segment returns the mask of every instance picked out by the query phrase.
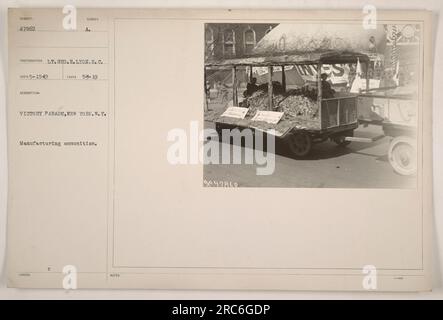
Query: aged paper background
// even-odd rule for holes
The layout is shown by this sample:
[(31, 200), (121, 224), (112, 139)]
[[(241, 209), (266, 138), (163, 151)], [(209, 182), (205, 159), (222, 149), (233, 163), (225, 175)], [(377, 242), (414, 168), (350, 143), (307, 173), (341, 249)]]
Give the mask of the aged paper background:
[[(87, 161), (89, 166), (70, 182), (74, 186), (81, 185), (93, 175), (97, 178), (88, 191), (75, 190), (80, 200), (68, 213), (61, 199), (66, 196), (66, 201), (72, 201), (73, 194), (60, 192), (57, 197), (64, 213), (52, 221), (63, 226), (67, 222), (70, 228), (63, 228), (67, 256), (46, 252), (48, 260), (59, 269), (68, 258), (81, 262), (81, 268), (91, 273), (113, 271), (112, 266), (185, 266), (216, 266), (221, 269), (236, 267), (283, 268), (279, 278), (285, 282), (278, 282), (282, 289), (298, 286), (309, 290), (313, 279), (302, 275), (312, 267), (356, 270), (351, 272), (358, 280), (340, 278), (337, 283), (332, 279), (323, 279), (314, 285), (327, 285), (326, 289), (350, 289), (360, 282), (360, 266), (368, 263), (363, 258), (373, 255), (370, 264), (381, 265), (381, 269), (420, 269), (426, 261), (420, 259), (422, 255), (421, 230), (416, 227), (422, 219), (413, 212), (420, 206), (415, 190), (309, 190), (285, 189), (276, 191), (269, 189), (213, 189), (205, 190), (201, 188), (201, 166), (174, 167), (173, 180), (167, 178), (172, 169), (164, 159), (166, 152), (166, 132), (172, 127), (187, 127), (190, 120), (201, 120), (201, 92), (202, 74), (191, 70), (201, 70), (202, 58), (194, 52), (202, 52), (202, 26), (200, 22), (189, 21), (183, 22), (172, 13), (173, 23), (155, 19), (146, 20), (144, 12), (136, 14), (129, 11), (115, 22), (115, 48), (116, 64), (110, 75), (119, 90), (111, 89), (110, 98), (115, 100), (116, 116), (111, 119), (115, 123), (114, 144), (111, 149), (116, 155), (109, 167), (115, 167), (115, 209), (111, 225), (103, 224), (109, 216), (98, 203), (107, 202), (103, 184), (107, 172), (103, 165), (107, 154), (105, 150), (91, 157), (69, 158), (82, 168), (81, 161)], [(249, 276), (223, 272), (214, 282), (216, 287), (224, 284), (228, 288), (243, 278), (242, 288), (254, 288), (257, 281), (263, 281), (258, 287), (273, 286), (276, 282), (275, 273), (267, 271), (266, 275), (252, 271)], [(173, 272), (164, 279), (154, 270), (140, 283), (140, 277), (133, 280), (129, 274), (122, 286), (187, 287), (177, 283), (187, 272)], [(19, 267), (25, 265), (40, 272), (44, 263), (30, 256), (25, 243), (19, 261), (12, 260), (12, 265)], [(298, 209), (287, 213), (280, 201), (265, 203), (256, 201), (276, 192), (275, 199), (292, 197)], [(172, 41), (154, 51), (150, 41), (141, 42), (133, 35), (143, 30), (143, 36), (156, 42), (165, 36)], [(181, 91), (173, 95), (164, 94), (164, 84), (172, 78), (182, 83)], [(93, 240), (111, 230), (112, 223), (114, 252), (106, 251), (106, 242)], [(30, 216), (25, 216), (23, 221), (27, 221), (31, 232), (40, 221), (39, 229), (45, 230), (47, 221), (38, 218), (29, 223)], [(30, 240), (44, 248), (54, 241), (46, 234)], [(97, 206), (94, 215), (80, 220), (78, 213), (88, 211), (95, 202)], [(150, 82), (140, 70), (140, 64), (158, 77)], [(33, 199), (35, 189), (20, 189), (24, 198)], [(180, 41), (183, 45), (182, 56), (170, 56)], [(374, 240), (367, 230), (372, 227), (384, 235)], [(32, 202), (20, 201), (22, 212), (33, 209)], [(179, 65), (190, 78), (184, 79), (177, 76), (176, 70)], [(326, 205), (316, 201), (306, 201), (308, 197), (329, 199)], [(96, 286), (94, 276), (85, 275), (84, 282)], [(277, 234), (270, 231), (267, 223), (272, 218), (273, 227), (281, 231)], [(32, 153), (33, 161), (45, 163), (45, 158)], [(35, 180), (47, 177), (48, 172), (41, 172), (35, 173)], [(150, 86), (156, 94), (146, 97), (145, 87)], [(167, 106), (177, 105), (172, 120)], [(188, 202), (193, 204), (193, 214), (183, 209)], [(52, 279), (43, 277), (36, 285), (43, 286)], [(194, 282), (203, 274), (185, 275)], [(155, 113), (146, 109), (146, 100), (154, 107)], [(394, 248), (409, 248), (395, 256)], [(252, 253), (253, 259), (243, 254), (242, 247)], [(395, 234), (384, 234), (381, 230), (395, 230)], [(345, 198), (349, 205), (339, 211)], [(16, 161), (29, 161), (30, 157), (24, 156)], [(207, 288), (204, 279), (197, 287)], [(161, 226), (166, 224), (169, 228), (166, 234)], [(223, 14), (211, 17), (227, 19)], [(82, 237), (78, 237), (76, 229), (81, 229)], [(240, 227), (232, 229), (233, 220)], [(196, 41), (188, 41), (194, 33)], [(149, 250), (150, 255), (137, 254)], [(90, 134), (94, 134), (101, 128), (95, 128)], [(144, 145), (157, 153), (148, 152)], [(296, 268), (302, 272), (287, 271)], [(389, 277), (390, 271), (386, 270), (384, 274)], [(176, 250), (168, 253), (173, 245)], [(268, 11), (270, 19), (276, 19)], [(135, 46), (137, 51), (127, 50)], [(138, 157), (130, 156), (138, 151)], [(162, 33), (155, 31), (160, 26)], [(207, 259), (202, 261), (202, 252)], [(301, 219), (305, 225), (297, 224)], [(214, 252), (213, 247), (222, 248)], [(238, 211), (247, 213), (239, 216)], [(126, 86), (129, 80), (133, 86)], [(202, 232), (189, 232), (196, 229)], [(182, 66), (183, 56), (186, 64)], [(159, 224), (153, 225), (153, 219)]]

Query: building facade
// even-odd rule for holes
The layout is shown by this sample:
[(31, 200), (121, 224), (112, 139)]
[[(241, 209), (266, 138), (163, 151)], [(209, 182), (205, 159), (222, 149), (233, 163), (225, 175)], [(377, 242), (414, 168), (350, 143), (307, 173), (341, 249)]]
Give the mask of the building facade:
[(278, 24), (248, 24), (244, 23), (238, 24), (228, 24), (210, 23), (205, 25), (205, 58), (207, 61), (214, 60), (218, 60), (232, 58), (239, 58), (251, 55), (253, 49), (258, 41), (259, 41)]

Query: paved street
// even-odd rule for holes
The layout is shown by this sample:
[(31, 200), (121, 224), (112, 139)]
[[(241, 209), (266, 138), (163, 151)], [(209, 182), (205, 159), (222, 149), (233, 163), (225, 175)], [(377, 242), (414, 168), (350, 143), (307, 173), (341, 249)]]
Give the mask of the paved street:
[[(314, 145), (312, 152), (308, 158), (302, 160), (291, 157), (285, 145), (277, 141), (276, 148), (275, 170), (272, 175), (264, 176), (256, 175), (256, 165), (211, 164), (204, 166), (204, 177), (206, 181), (237, 183), (239, 187), (296, 187), (319, 188), (323, 187), (330, 188), (414, 188), (416, 184), (416, 176), (407, 177), (396, 174), (388, 162), (387, 155), (390, 138), (384, 137), (383, 139), (370, 143), (352, 142), (348, 147), (337, 147), (335, 143), (329, 141)], [(361, 125), (355, 132), (355, 137), (374, 137), (383, 133), (379, 126), (369, 126), (365, 128)], [(206, 121), (206, 127), (213, 127), (212, 123)]]

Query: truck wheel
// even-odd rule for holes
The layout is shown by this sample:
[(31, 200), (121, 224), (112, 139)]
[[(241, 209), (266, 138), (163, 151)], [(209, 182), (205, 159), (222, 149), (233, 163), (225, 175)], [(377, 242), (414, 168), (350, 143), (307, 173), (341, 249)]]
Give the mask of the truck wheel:
[(308, 155), (312, 148), (312, 140), (310, 136), (307, 132), (301, 131), (295, 131), (297, 132), (290, 133), (287, 140), (288, 142), (289, 147), (293, 155), (297, 157), (303, 157)]
[(343, 132), (342, 134), (338, 135), (332, 137), (332, 141), (336, 143), (338, 146), (343, 147), (344, 147), (350, 144), (352, 142), (350, 141), (346, 141), (345, 138), (348, 137), (353, 137), (354, 133), (353, 129), (349, 131)]
[(415, 174), (417, 169), (417, 161), (416, 144), (413, 138), (404, 136), (400, 136), (393, 139), (390, 144), (389, 148), (388, 157), (390, 163), (394, 170), (399, 174), (407, 176)]

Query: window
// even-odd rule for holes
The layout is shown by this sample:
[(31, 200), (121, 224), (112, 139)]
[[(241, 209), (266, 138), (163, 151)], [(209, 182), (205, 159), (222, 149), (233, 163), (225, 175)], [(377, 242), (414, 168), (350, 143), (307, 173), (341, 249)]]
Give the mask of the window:
[(226, 56), (231, 56), (235, 55), (235, 34), (234, 30), (230, 29), (226, 30), (225, 30), (223, 34), (223, 55)]
[(212, 28), (211, 27), (207, 27), (205, 30), (205, 44), (206, 56), (213, 56), (214, 54), (214, 33)]
[(256, 44), (256, 36), (255, 31), (251, 28), (250, 27), (244, 31), (244, 53), (247, 54), (251, 53)]

